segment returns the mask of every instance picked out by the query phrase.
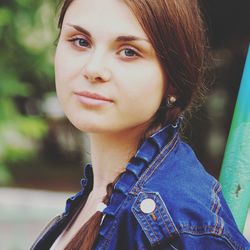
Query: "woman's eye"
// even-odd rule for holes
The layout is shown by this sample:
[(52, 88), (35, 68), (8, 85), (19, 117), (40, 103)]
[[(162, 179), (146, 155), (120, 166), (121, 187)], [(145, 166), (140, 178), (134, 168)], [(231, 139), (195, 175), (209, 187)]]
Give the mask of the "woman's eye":
[(130, 58), (138, 57), (139, 55), (135, 50), (128, 48), (126, 48), (120, 51), (120, 55), (123, 57)]
[(68, 41), (72, 42), (75, 46), (76, 46), (80, 48), (89, 48), (90, 46), (89, 42), (85, 39), (83, 38), (74, 38)]

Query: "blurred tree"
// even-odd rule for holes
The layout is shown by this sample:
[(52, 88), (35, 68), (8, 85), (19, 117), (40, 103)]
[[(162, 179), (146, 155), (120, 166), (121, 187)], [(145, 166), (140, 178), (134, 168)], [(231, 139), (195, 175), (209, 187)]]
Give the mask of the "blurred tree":
[(0, 112), (0, 184), (8, 184), (11, 180), (11, 176), (8, 170), (8, 162), (19, 161), (35, 154), (38, 147), (37, 140), (44, 136), (47, 130), (47, 125), (45, 121), (41, 116), (42, 112), (40, 103), (46, 93), (52, 90), (54, 85), (53, 64), (53, 56), (54, 46), (51, 41), (55, 40), (56, 34), (53, 26), (55, 15), (55, 1), (42, 0), (25, 0), (5, 1), (1, 0), (0, 9)]

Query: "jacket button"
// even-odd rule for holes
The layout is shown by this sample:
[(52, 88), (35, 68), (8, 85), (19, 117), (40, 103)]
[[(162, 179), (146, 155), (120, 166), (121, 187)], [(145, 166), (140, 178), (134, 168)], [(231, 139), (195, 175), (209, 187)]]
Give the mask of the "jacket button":
[(145, 199), (141, 202), (140, 207), (141, 211), (146, 214), (152, 213), (155, 209), (156, 208), (156, 204), (154, 200), (149, 198)]

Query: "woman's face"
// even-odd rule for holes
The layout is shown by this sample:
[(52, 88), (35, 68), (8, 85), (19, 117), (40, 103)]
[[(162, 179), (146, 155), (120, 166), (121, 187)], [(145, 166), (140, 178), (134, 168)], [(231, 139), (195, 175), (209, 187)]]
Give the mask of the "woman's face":
[(74, 126), (83, 131), (92, 133), (100, 132), (105, 133), (119, 132), (138, 127), (145, 127), (158, 109), (163, 98), (164, 92), (164, 75), (154, 50), (142, 28), (127, 6), (121, 0), (74, 0), (68, 9), (65, 16), (56, 52), (55, 61), (56, 86), (58, 98), (67, 116)]

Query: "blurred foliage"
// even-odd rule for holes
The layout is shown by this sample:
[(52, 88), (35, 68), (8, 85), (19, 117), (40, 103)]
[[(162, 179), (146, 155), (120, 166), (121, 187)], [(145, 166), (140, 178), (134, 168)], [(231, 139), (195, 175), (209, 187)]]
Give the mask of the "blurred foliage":
[(48, 127), (46, 120), (42, 116), (41, 103), (44, 95), (54, 89), (53, 57), (54, 47), (53, 42), (57, 36), (55, 28), (55, 17), (56, 1), (50, 0), (23, 0), (5, 1), (1, 0), (0, 7), (0, 111), (0, 184), (7, 184), (11, 182), (11, 175), (8, 170), (8, 164), (14, 162), (23, 160), (29, 157), (34, 156), (39, 148), (37, 141), (46, 135)]

